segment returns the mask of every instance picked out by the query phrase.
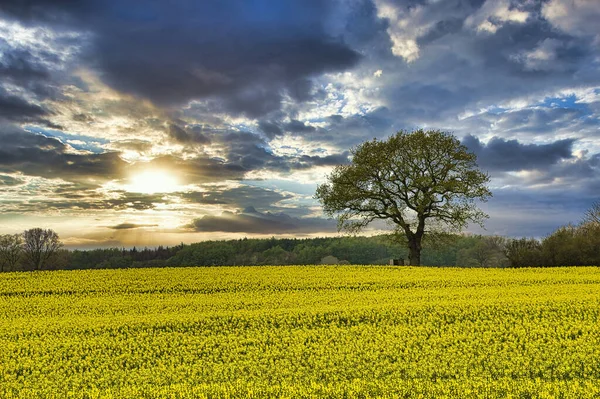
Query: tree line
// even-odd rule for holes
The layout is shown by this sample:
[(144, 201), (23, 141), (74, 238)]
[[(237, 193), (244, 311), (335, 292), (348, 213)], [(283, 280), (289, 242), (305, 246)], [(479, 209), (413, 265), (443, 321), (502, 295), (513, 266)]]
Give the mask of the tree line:
[(45, 268), (62, 246), (57, 233), (50, 229), (33, 228), (25, 231), (20, 234), (10, 234), (0, 235), (0, 271), (21, 270), (40, 270)]
[(582, 221), (578, 224), (570, 224), (559, 228), (549, 235), (540, 240), (532, 238), (524, 238), (512, 240), (507, 244), (506, 251), (510, 267), (545, 266), (569, 266), (600, 265), (600, 201), (594, 204), (586, 213)]
[[(206, 241), (192, 244), (163, 247), (137, 249), (113, 248), (86, 250), (68, 250), (60, 248), (55, 251), (43, 254), (44, 262), (36, 263), (29, 261), (30, 257), (25, 255), (25, 248), (22, 234), (0, 236), (0, 257), (5, 260), (2, 266), (2, 271), (24, 270), (89, 269), (101, 269), (160, 267), (259, 265), (361, 264), (389, 264), (390, 259), (407, 259), (408, 255), (406, 248), (397, 244), (395, 235), (382, 235), (370, 237), (352, 236), (300, 239), (277, 238), (259, 239), (242, 239), (222, 241)], [(426, 240), (423, 256), (423, 264), (434, 266), (480, 266), (487, 267), (506, 266), (507, 264), (502, 252), (503, 237), (448, 235), (441, 244)], [(4, 256), (10, 252), (12, 256)]]
[[(404, 259), (408, 264), (409, 248), (399, 244), (397, 235), (393, 234), (368, 237), (350, 236), (302, 239), (284, 238), (252, 239), (248, 238), (224, 241), (208, 241), (171, 247), (143, 248), (115, 248), (71, 251), (63, 249), (58, 236), (54, 231), (37, 228), (18, 234), (0, 235), (0, 271), (27, 270), (164, 267), (254, 265), (362, 264), (389, 264), (390, 259)], [(424, 237), (421, 264), (429, 266), (492, 267), (565, 266), (600, 265), (600, 201), (590, 208), (581, 222), (560, 227), (543, 239), (527, 238), (513, 239), (497, 236), (450, 234), (437, 234)]]

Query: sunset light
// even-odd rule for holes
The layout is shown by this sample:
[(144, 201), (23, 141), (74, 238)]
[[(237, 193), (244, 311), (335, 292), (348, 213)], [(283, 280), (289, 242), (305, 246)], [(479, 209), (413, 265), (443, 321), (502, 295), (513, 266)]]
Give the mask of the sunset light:
[(131, 177), (130, 184), (125, 188), (129, 192), (146, 194), (165, 193), (170, 193), (178, 191), (182, 188), (181, 187), (175, 175), (161, 170), (151, 170), (142, 172)]

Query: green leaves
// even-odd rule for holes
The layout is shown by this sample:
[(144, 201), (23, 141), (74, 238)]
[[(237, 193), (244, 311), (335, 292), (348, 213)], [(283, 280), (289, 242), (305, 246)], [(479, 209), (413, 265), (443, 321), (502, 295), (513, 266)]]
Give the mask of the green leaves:
[(318, 186), (315, 196), (321, 203), (326, 214), (332, 217), (337, 217), (339, 229), (355, 232), (365, 227), (374, 219), (387, 219), (400, 227), (415, 247), (420, 247), (420, 240), (432, 221), (455, 230), (460, 230), (470, 222), (481, 224), (487, 216), (476, 206), (475, 200), (485, 201), (492, 195), (487, 186), (490, 179), (488, 175), (478, 170), (475, 156), (450, 133), (434, 130), (418, 130), (411, 132), (401, 131), (384, 141), (373, 140), (365, 142), (352, 150), (352, 164), (337, 166), (328, 178), (328, 182)]

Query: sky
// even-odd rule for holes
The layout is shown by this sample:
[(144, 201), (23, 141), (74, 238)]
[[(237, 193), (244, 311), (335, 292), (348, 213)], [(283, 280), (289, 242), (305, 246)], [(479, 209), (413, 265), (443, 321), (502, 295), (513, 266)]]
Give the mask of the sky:
[(367, 139), (385, 139), (401, 129), (439, 129), (454, 133), (478, 158), (478, 166), (491, 176), (492, 199), (479, 205), (489, 216), (484, 229), (469, 226), (472, 233), (542, 237), (560, 225), (577, 222), (600, 194), (600, 0), (223, 0), (219, 1), (3, 0), (0, 4), (0, 234), (20, 232), (31, 227), (53, 228), (68, 248), (171, 245), (213, 239), (283, 236), (303, 237), (336, 235), (336, 222), (326, 218), (313, 193), (336, 165), (349, 162), (349, 150)]

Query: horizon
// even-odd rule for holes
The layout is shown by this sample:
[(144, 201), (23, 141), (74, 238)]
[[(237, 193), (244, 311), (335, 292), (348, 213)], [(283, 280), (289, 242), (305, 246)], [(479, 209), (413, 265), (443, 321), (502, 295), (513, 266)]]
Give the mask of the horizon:
[[(562, 225), (579, 222), (587, 209), (600, 198), (600, 17), (600, 6), (595, 0), (488, 1), (296, 0), (222, 1), (214, 4), (187, 0), (136, 5), (115, 0), (74, 2), (7, 0), (0, 8), (0, 234), (17, 233), (35, 227), (54, 229), (68, 249), (154, 247), (221, 239), (338, 236), (335, 222), (326, 218), (313, 195), (334, 166), (349, 162), (350, 149), (369, 139), (385, 139), (399, 130), (438, 129), (454, 133), (478, 158), (478, 166), (491, 176), (492, 199), (479, 205), (490, 216), (483, 229), (470, 225), (465, 233), (517, 237), (543, 237)], [(375, 224), (365, 235), (385, 232), (385, 224)]]

